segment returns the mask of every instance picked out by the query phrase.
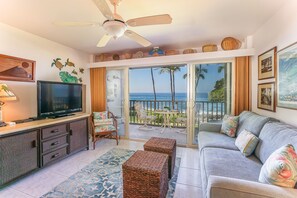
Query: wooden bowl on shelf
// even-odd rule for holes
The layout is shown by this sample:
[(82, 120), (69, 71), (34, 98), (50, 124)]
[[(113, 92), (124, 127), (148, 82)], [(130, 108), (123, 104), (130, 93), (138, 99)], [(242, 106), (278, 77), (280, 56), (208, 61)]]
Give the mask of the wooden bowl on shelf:
[(120, 60), (120, 58), (119, 54), (114, 54), (112, 57), (113, 60)]
[(95, 62), (101, 62), (106, 61), (107, 55), (108, 54), (101, 53), (103, 54), (99, 54), (95, 55)]
[(123, 57), (126, 59), (131, 59), (132, 57), (132, 53), (127, 52), (123, 54)]
[(205, 52), (213, 52), (218, 50), (217, 45), (213, 44), (206, 44), (208, 45), (204, 45), (202, 48), (202, 51)]
[(135, 58), (143, 58), (144, 57), (144, 53), (141, 51), (139, 51), (135, 53)]
[(186, 54), (197, 53), (197, 50), (193, 49), (185, 49), (183, 52), (183, 54)]
[(178, 52), (177, 50), (165, 50), (165, 55), (167, 56), (171, 55), (175, 55), (179, 53)]
[(241, 47), (241, 43), (238, 39), (231, 37), (227, 37), (223, 39), (221, 43), (221, 46), (223, 50), (232, 50), (239, 49)]

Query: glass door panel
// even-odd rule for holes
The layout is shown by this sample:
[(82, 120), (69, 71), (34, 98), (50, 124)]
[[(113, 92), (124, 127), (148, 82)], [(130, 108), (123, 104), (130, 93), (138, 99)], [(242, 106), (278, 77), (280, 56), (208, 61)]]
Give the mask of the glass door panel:
[(187, 145), (187, 76), (187, 65), (172, 65), (168, 66), (162, 66), (142, 68), (129, 68), (129, 123), (129, 138), (134, 139), (148, 139), (151, 137), (157, 137), (172, 138), (176, 139), (179, 145)]
[(198, 64), (194, 65), (193, 71), (194, 77), (192, 90), (193, 90), (195, 95), (193, 96), (194, 102), (193, 114), (194, 118), (194, 125), (193, 144), (197, 144), (197, 138), (199, 129), (199, 125), (204, 122), (221, 122), (225, 114), (229, 114), (231, 111), (231, 78), (232, 74), (231, 70), (231, 63), (212, 63), (210, 64)]
[(125, 121), (124, 106), (124, 74), (123, 70), (119, 69), (116, 69), (112, 70), (107, 70), (106, 79), (106, 91), (107, 109), (115, 115), (117, 119), (118, 123), (119, 130), (118, 132), (120, 136), (124, 136), (125, 134), (125, 129), (124, 125)]

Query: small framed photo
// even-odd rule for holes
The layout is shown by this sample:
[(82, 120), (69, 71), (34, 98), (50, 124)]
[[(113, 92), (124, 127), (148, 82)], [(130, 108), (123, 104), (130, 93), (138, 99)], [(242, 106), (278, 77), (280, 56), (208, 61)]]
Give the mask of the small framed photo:
[(275, 47), (271, 49), (258, 56), (258, 78), (259, 80), (273, 78), (275, 77), (276, 59), (276, 54), (277, 48)]
[(277, 70), (277, 106), (279, 107), (293, 109), (297, 109), (297, 42), (279, 51), (277, 54), (278, 65)]
[(258, 108), (261, 109), (262, 109), (275, 112), (275, 83), (273, 82), (269, 83), (266, 83), (258, 84), (258, 99), (257, 104), (258, 102)]

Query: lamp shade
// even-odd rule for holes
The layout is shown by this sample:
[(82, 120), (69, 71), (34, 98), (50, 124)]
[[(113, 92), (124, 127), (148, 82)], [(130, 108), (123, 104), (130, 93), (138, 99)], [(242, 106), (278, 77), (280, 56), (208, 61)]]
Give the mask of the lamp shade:
[(6, 84), (4, 84), (0, 83), (0, 100), (1, 102), (6, 101), (11, 101), (16, 100), (16, 97), (12, 91), (10, 91), (10, 90)]

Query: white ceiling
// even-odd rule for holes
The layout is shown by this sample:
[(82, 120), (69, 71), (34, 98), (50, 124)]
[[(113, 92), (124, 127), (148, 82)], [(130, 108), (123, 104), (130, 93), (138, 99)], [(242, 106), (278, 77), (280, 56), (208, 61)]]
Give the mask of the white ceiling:
[[(173, 19), (172, 24), (129, 28), (143, 36), (152, 42), (154, 46), (179, 49), (180, 48), (197, 47), (209, 43), (214, 43), (219, 44), (222, 39), (227, 36), (233, 36), (243, 40), (247, 36), (252, 34), (286, 3), (291, 0), (123, 0), (118, 8), (118, 12), (125, 20), (145, 16), (169, 13)], [(100, 38), (105, 33), (102, 27), (98, 26), (94, 27), (58, 27), (52, 24), (54, 21), (90, 21), (102, 23), (105, 19), (95, 5), (92, 0), (0, 0), (0, 21), (7, 24), (71, 47), (77, 49), (90, 53), (98, 53), (132, 49), (139, 49), (143, 47), (129, 39), (124, 37), (111, 41), (105, 48), (97, 48), (96, 45)], [(110, 1), (106, 0), (111, 9)]]

